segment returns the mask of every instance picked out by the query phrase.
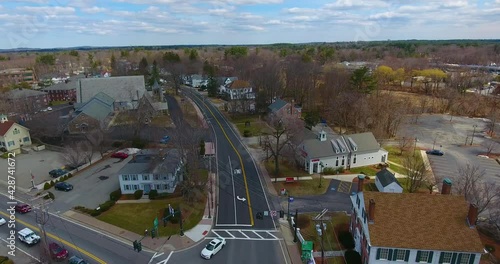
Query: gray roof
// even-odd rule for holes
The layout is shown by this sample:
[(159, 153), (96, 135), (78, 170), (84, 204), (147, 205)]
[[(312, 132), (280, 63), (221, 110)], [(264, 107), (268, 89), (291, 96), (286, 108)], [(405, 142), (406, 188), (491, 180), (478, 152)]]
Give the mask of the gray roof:
[[(127, 163), (117, 174), (140, 174), (144, 173), (153, 174), (163, 174), (174, 173), (181, 160), (180, 157), (180, 152), (176, 149), (167, 149), (161, 152), (157, 149), (145, 149), (135, 154), (134, 158)], [(163, 159), (159, 158), (163, 155)]]
[(28, 89), (15, 89), (7, 92), (7, 96), (11, 99), (17, 99), (34, 96), (46, 95), (47, 93), (45, 92)]
[[(345, 155), (350, 152), (355, 153), (363, 153), (377, 151), (381, 148), (371, 132), (347, 135), (334, 135), (326, 132), (326, 141), (320, 141), (318, 133), (305, 129), (303, 144), (305, 150), (308, 154), (309, 158), (318, 158)], [(353, 146), (349, 142), (348, 138), (351, 138), (357, 146), (357, 150), (354, 150)], [(338, 146), (340, 151), (337, 154), (334, 147)], [(335, 146), (332, 142), (333, 141), (335, 142)]]
[(94, 78), (87, 78), (79, 79), (76, 87), (77, 93), (77, 102), (80, 103), (89, 101), (94, 96), (100, 92), (104, 92), (111, 97), (117, 102), (128, 102), (137, 101), (143, 96), (146, 91), (145, 87), (144, 76), (140, 75), (141, 76), (126, 76), (116, 77)]
[(105, 119), (113, 110), (114, 99), (103, 93), (99, 93), (85, 104), (74, 112), (77, 116), (83, 113), (97, 120), (101, 121)]
[(62, 82), (52, 85), (48, 87), (43, 88), (42, 91), (59, 90), (72, 90), (76, 89), (77, 84), (79, 79), (84, 78), (84, 75), (78, 75), (67, 79), (69, 80), (68, 83)]
[(267, 107), (273, 112), (276, 112), (280, 110), (281, 109), (286, 106), (287, 102), (284, 101), (280, 99), (276, 99), (272, 104)]
[(383, 187), (385, 187), (394, 182), (401, 186), (395, 177), (395, 175), (386, 169), (385, 168), (375, 174), (377, 178), (380, 182)]

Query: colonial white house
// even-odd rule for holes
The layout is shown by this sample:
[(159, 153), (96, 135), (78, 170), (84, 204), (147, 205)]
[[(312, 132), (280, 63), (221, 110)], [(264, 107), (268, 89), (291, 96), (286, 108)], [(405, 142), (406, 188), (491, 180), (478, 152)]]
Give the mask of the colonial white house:
[(475, 225), (477, 220), (478, 210), (476, 206), (468, 204), (462, 196), (446, 195), (430, 195), (414, 193), (400, 193), (366, 192), (359, 191), (351, 196), (352, 210), (350, 226), (355, 242), (354, 250), (361, 254), (362, 264), (419, 263), (446, 264), (479, 264), (484, 248)]
[(29, 129), (16, 123), (12, 121), (9, 121), (6, 115), (0, 115), (0, 148), (5, 148), (6, 151), (12, 151), (17, 153), (21, 153), (21, 147), (25, 146), (29, 146), (32, 144), (30, 136)]
[(403, 192), (403, 188), (397, 180), (394, 174), (386, 169), (385, 168), (376, 173), (376, 177), (375, 184), (379, 192), (384, 192), (401, 193)]
[(238, 80), (236, 80), (226, 85), (222, 92), (226, 94), (228, 99), (231, 100), (240, 100), (244, 99), (247, 100), (251, 100), (255, 99), (255, 94), (253, 90), (253, 88), (248, 81)]
[(388, 156), (388, 151), (384, 150), (376, 140), (371, 132), (346, 135), (336, 135), (328, 134), (324, 131), (314, 132), (306, 129), (303, 142), (299, 147), (300, 155), (301, 155), (305, 166), (305, 170), (310, 174), (322, 172), (324, 168), (342, 168), (346, 169), (378, 164), (387, 162)]
[(139, 152), (118, 172), (118, 176), (121, 192), (124, 194), (132, 194), (138, 190), (143, 190), (144, 194), (148, 194), (152, 190), (156, 190), (160, 193), (174, 193), (177, 184), (182, 181), (183, 164), (180, 153), (177, 149), (168, 149), (164, 150), (152, 149), (146, 149)]

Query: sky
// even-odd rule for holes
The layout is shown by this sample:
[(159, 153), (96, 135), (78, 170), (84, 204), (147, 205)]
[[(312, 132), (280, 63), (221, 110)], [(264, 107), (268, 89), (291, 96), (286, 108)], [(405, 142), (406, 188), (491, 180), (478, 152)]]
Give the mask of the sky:
[(499, 39), (500, 0), (329, 0), (108, 0), (22, 0), (10, 1), (0, 0), (0, 49), (21, 48), (53, 48), (87, 46), (191, 45), (220, 44), (226, 45), (355, 41), (425, 39)]

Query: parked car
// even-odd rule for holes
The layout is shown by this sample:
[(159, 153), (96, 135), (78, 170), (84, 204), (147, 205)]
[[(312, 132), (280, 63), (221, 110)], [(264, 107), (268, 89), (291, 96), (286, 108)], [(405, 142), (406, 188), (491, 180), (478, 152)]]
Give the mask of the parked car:
[(88, 263), (83, 260), (83, 259), (76, 256), (72, 256), (69, 260), (69, 264), (86, 264)]
[(50, 111), (54, 110), (50, 107), (47, 107), (48, 112), (49, 111)]
[(40, 240), (40, 236), (39, 236), (29, 228), (24, 228), (18, 232), (18, 237), (20, 240), (21, 241), (29, 245), (33, 245), (39, 242)]
[(15, 207), (15, 211), (21, 213), (26, 213), (31, 211), (32, 209), (30, 205), (26, 204), (17, 204)]
[(65, 192), (73, 190), (73, 185), (70, 184), (65, 182), (59, 182), (54, 185), (54, 189), (56, 190), (67, 191)]
[(432, 149), (434, 150), (430, 150), (426, 151), (426, 154), (432, 155), (443, 156), (444, 154), (445, 153), (440, 150)]
[(127, 153), (121, 152), (116, 152), (112, 154), (111, 157), (114, 158), (126, 159), (129, 155)]
[(226, 241), (224, 238), (220, 237), (219, 238), (215, 238), (212, 240), (210, 242), (201, 252), (201, 257), (205, 259), (210, 259), (216, 254), (226, 245)]
[(54, 178), (55, 178), (65, 175), (65, 174), (69, 172), (68, 171), (63, 169), (54, 169), (49, 172), (49, 175)]
[(160, 141), (161, 144), (167, 144), (169, 142), (170, 138), (169, 136), (164, 136)]
[(0, 226), (6, 224), (6, 220), (4, 218), (0, 217)]
[(60, 246), (59, 244), (53, 242), (49, 244), (49, 248), (52, 258), (58, 260), (63, 260), (67, 258), (68, 256), (68, 251)]

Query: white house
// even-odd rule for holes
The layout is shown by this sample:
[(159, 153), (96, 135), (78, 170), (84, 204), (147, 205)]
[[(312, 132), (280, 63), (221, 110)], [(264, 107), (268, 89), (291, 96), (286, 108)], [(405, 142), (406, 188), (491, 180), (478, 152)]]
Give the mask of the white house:
[(138, 190), (143, 190), (144, 194), (148, 194), (152, 190), (156, 190), (160, 193), (174, 193), (177, 183), (182, 182), (182, 173), (183, 163), (179, 151), (176, 149), (161, 150), (153, 149), (146, 149), (139, 152), (118, 172), (118, 176), (121, 192), (124, 194), (132, 194)]
[(225, 86), (224, 92), (226, 93), (229, 100), (240, 100), (244, 99), (251, 100), (255, 99), (255, 94), (252, 87), (248, 81), (238, 80), (236, 80), (226, 85)]
[(332, 135), (322, 131), (316, 132), (305, 129), (304, 140), (299, 147), (299, 150), (305, 166), (305, 170), (310, 174), (322, 172), (325, 167), (337, 168), (341, 167), (345, 169), (374, 165), (387, 162), (388, 156), (388, 152), (381, 147), (371, 132), (347, 135)]
[(394, 174), (384, 168), (385, 169), (383, 169), (376, 173), (376, 177), (375, 184), (379, 192), (384, 192), (401, 193), (403, 192), (403, 188), (399, 183), (396, 178)]
[(21, 147), (25, 146), (29, 146), (32, 144), (30, 136), (29, 129), (16, 123), (12, 121), (9, 121), (6, 115), (0, 115), (0, 148), (5, 148), (6, 151), (13, 151), (20, 154)]
[(478, 210), (476, 206), (468, 204), (462, 196), (446, 195), (431, 195), (411, 193), (359, 192), (351, 196), (352, 208), (350, 224), (350, 229), (355, 241), (355, 251), (360, 253), (363, 264), (418, 263), (447, 264), (478, 264), (484, 249), (475, 226), (477, 219)]

